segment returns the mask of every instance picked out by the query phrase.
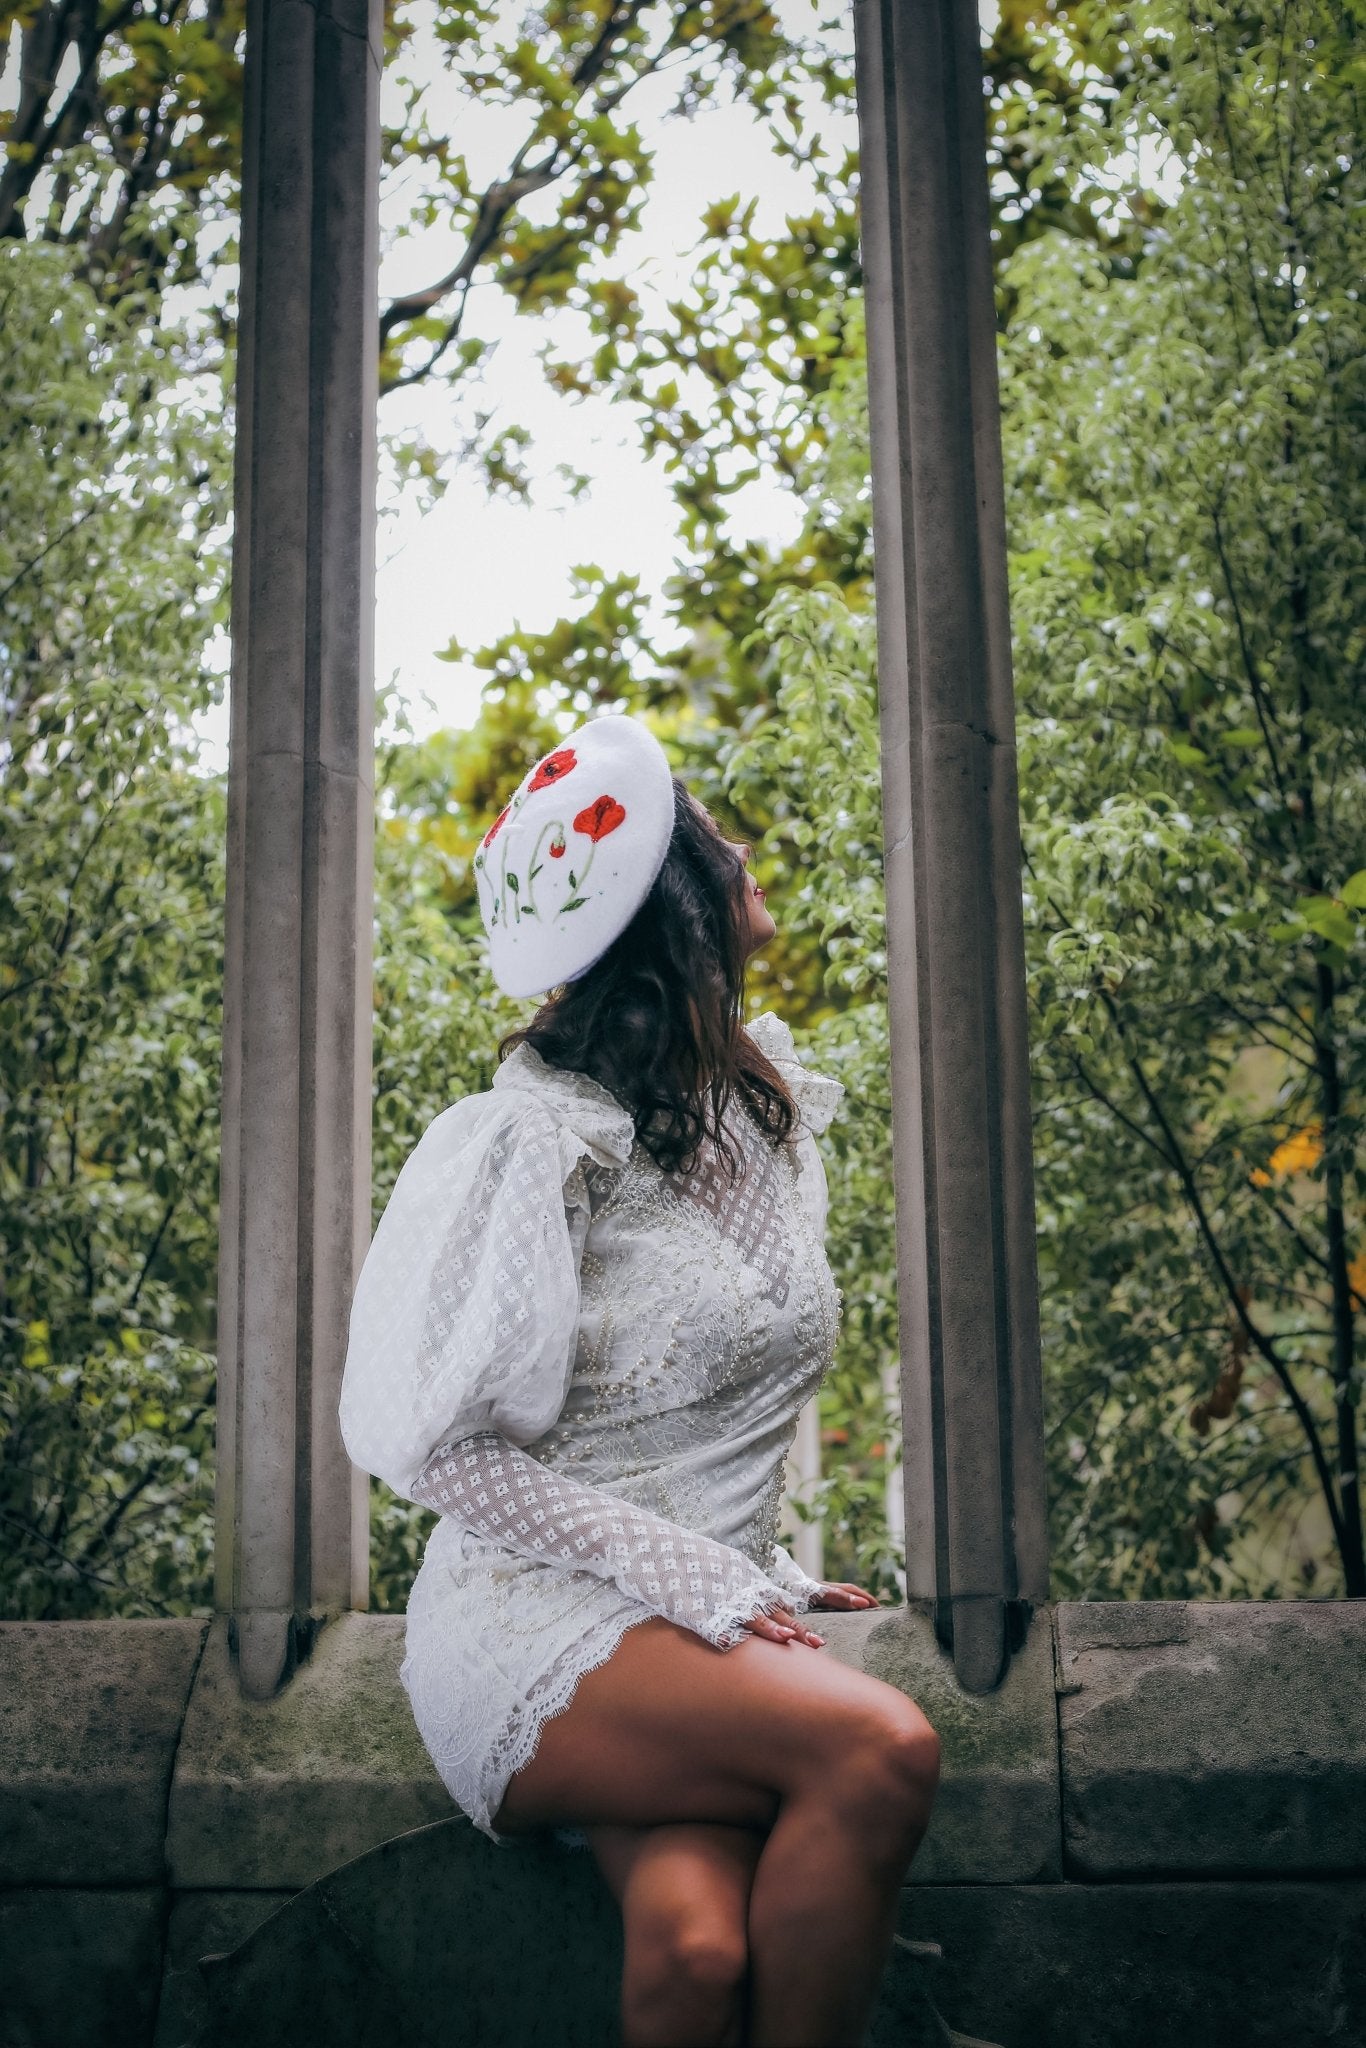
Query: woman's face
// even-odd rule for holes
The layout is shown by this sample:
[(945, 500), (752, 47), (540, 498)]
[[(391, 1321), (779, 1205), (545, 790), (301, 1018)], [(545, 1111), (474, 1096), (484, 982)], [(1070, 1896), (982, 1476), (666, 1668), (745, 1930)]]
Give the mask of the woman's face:
[(776, 935), (776, 923), (766, 904), (764, 893), (749, 870), (751, 848), (743, 842), (727, 842), (740, 858), (745, 868), (746, 891), (743, 908), (745, 917), (744, 950), (747, 958)]
[(748, 844), (727, 839), (714, 819), (699, 803), (698, 808), (716, 833), (740, 860), (745, 872), (745, 890), (742, 909), (744, 920), (742, 935), (744, 954), (746, 959), (776, 935), (776, 922), (766, 906), (764, 893), (749, 870), (752, 850)]

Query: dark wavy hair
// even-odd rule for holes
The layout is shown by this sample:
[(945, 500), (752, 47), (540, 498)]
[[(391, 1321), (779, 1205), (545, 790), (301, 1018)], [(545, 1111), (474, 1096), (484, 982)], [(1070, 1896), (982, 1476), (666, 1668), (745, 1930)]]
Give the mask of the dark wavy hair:
[(787, 1141), (796, 1121), (796, 1106), (780, 1075), (747, 1033), (742, 1022), (746, 882), (744, 864), (682, 781), (674, 776), (674, 824), (664, 863), (642, 907), (606, 952), (584, 975), (552, 992), (529, 1023), (505, 1036), (498, 1047), (500, 1060), (526, 1042), (553, 1068), (588, 1074), (633, 1113), (637, 1136), (665, 1171), (692, 1170), (702, 1140), (710, 1139), (729, 1174), (737, 1177), (742, 1163), (721, 1121), (732, 1096), (739, 1097), (773, 1141)]

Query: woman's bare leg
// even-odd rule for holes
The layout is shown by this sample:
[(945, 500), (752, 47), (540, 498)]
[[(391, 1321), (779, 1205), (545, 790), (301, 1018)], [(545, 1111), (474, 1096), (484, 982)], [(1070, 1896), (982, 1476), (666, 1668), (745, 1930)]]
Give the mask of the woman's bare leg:
[(645, 1828), (605, 1827), (590, 1830), (590, 1840), (600, 1867), (621, 1908), (625, 1938), (621, 2005), (623, 2048), (742, 2048), (749, 1962), (747, 1925), (751, 1885), (764, 1837), (750, 1830), (697, 1822)]
[(856, 2048), (888, 1953), (900, 1884), (926, 1826), (938, 1778), (938, 1741), (923, 1713), (901, 1693), (802, 1644), (751, 1640), (724, 1654), (670, 1623), (653, 1619), (631, 1629), (610, 1661), (582, 1679), (569, 1708), (546, 1725), (535, 1757), (512, 1781), (496, 1824), (502, 1829), (547, 1824), (636, 1827), (699, 1821), (770, 1831), (759, 1858), (750, 1903), (751, 2048)]

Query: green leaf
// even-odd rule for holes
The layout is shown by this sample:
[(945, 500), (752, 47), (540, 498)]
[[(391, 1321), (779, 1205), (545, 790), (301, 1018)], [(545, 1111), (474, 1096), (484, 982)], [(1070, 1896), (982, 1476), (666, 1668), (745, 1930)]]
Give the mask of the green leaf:
[(1303, 910), (1305, 921), (1317, 935), (1333, 945), (1346, 950), (1352, 946), (1355, 929), (1352, 917), (1341, 904), (1330, 898), (1310, 898)]

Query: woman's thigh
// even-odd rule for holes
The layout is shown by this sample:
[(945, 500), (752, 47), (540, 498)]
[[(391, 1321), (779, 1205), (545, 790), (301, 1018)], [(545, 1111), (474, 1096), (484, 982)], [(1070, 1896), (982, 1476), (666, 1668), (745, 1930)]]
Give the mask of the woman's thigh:
[(849, 1746), (907, 1736), (928, 1722), (902, 1694), (804, 1644), (775, 1644), (756, 1637), (724, 1653), (670, 1622), (652, 1618), (630, 1629), (609, 1662), (583, 1677), (568, 1708), (545, 1724), (535, 1757), (512, 1779), (497, 1819), (499, 1830), (568, 1823), (633, 1827), (702, 1820), (762, 1831), (772, 1825), (780, 1801), (800, 1785), (820, 1778)]

